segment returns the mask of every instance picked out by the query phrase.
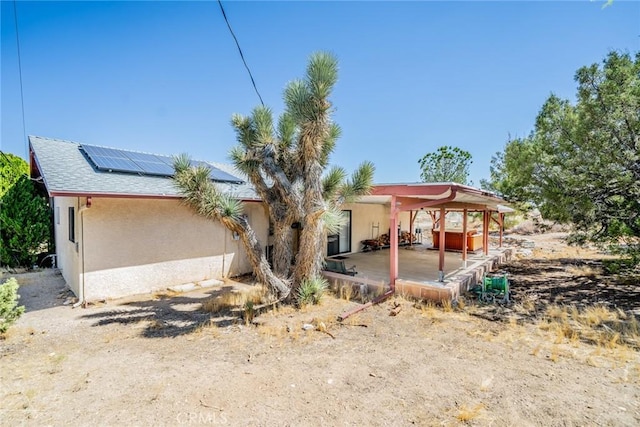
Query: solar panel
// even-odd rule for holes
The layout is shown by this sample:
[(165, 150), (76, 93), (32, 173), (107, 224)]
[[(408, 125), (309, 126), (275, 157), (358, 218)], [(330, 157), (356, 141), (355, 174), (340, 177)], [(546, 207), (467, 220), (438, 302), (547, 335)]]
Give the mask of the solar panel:
[(244, 182), (238, 178), (213, 166), (210, 166), (211, 170), (210, 176), (213, 181), (222, 182), (226, 182), (240, 184)]
[(207, 162), (201, 161), (192, 161), (191, 164), (196, 167), (200, 166), (204, 166), (210, 169), (210, 176), (211, 180), (219, 182), (237, 183), (239, 184), (245, 182), (238, 178), (212, 165)]
[(173, 157), (158, 155), (156, 155), (157, 158), (163, 162), (173, 167), (173, 163), (174, 161)]
[(169, 177), (174, 175), (174, 171), (173, 167), (165, 163), (161, 162), (154, 162), (136, 161), (136, 164), (141, 167), (144, 173), (152, 175), (165, 176)]
[[(172, 157), (130, 151), (96, 146), (88, 145), (79, 146), (98, 170), (124, 172), (169, 177), (174, 175), (173, 161)], [(242, 184), (242, 180), (228, 173), (221, 170), (206, 162), (198, 161), (191, 161), (192, 166), (207, 166), (210, 170), (210, 177), (213, 181)]]
[(123, 151), (126, 156), (130, 159), (137, 162), (137, 161), (150, 162), (161, 162), (161, 161), (158, 156), (157, 156), (153, 154), (143, 153), (139, 152)]
[(89, 158), (94, 164), (98, 170), (138, 173), (143, 172), (142, 168), (136, 165), (132, 160), (128, 159), (122, 150), (113, 149), (93, 146), (82, 146), (83, 149)]
[(119, 158), (128, 159), (128, 157), (123, 150), (114, 149), (110, 148), (86, 145), (81, 146), (87, 154), (92, 158), (93, 156), (104, 157)]

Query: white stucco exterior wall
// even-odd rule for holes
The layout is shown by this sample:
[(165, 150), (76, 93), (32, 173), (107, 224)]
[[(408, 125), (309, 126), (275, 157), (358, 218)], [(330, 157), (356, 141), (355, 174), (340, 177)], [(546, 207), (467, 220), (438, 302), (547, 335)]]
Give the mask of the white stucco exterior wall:
[(75, 197), (55, 197), (53, 201), (54, 215), (54, 235), (56, 246), (56, 263), (68, 286), (76, 295), (80, 296), (80, 257), (79, 244), (69, 240), (69, 207), (74, 207), (75, 225), (75, 241), (80, 242), (81, 233), (78, 220), (79, 199)]
[[(378, 238), (381, 235), (389, 232), (390, 218), (390, 206), (381, 204), (350, 203), (342, 206), (341, 210), (352, 210), (351, 246), (352, 252), (359, 252), (362, 246), (361, 243), (362, 240)], [(410, 221), (408, 212), (400, 212), (398, 219), (402, 230), (409, 231), (409, 225)], [(378, 229), (373, 227), (379, 225)]]
[[(60, 255), (64, 277), (77, 296), (84, 290), (84, 299), (89, 300), (112, 298), (150, 292), (180, 284), (249, 273), (252, 269), (240, 241), (234, 239), (232, 233), (218, 223), (198, 216), (178, 200), (166, 199), (98, 198), (93, 196), (91, 207), (84, 209), (81, 216), (76, 214), (76, 227), (84, 231), (84, 237), (77, 233), (78, 251), (75, 255), (72, 250), (64, 248)], [(245, 210), (251, 224), (261, 242), (267, 242), (268, 222), (260, 203), (245, 203)], [(56, 233), (56, 242), (64, 243), (64, 224), (60, 224), (61, 238)], [(81, 197), (78, 202), (83, 205), (86, 199)]]

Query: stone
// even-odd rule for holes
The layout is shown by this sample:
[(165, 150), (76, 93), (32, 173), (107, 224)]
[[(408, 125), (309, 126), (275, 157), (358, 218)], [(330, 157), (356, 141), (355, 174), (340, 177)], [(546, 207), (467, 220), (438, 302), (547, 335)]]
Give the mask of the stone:
[(208, 279), (210, 280), (206, 280), (198, 282), (198, 285), (202, 287), (203, 288), (208, 288), (213, 287), (220, 286), (224, 285), (224, 282), (220, 280), (216, 279)]
[(180, 293), (183, 292), (188, 292), (196, 289), (199, 287), (194, 283), (185, 283), (185, 284), (173, 286), (169, 288), (169, 290)]
[(520, 247), (532, 249), (535, 248), (535, 242), (531, 240), (523, 240)]

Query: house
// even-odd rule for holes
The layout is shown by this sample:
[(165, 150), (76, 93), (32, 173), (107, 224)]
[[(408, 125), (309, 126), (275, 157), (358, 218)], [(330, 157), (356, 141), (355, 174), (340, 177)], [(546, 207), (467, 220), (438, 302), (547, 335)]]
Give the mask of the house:
[[(151, 292), (191, 282), (199, 283), (250, 273), (252, 269), (239, 239), (219, 223), (200, 217), (182, 203), (181, 197), (171, 178), (173, 171), (170, 157), (34, 136), (29, 136), (31, 178), (42, 183), (50, 199), (53, 216), (57, 265), (70, 288), (82, 302)], [(327, 256), (360, 252), (362, 241), (375, 240), (386, 234), (391, 247), (390, 280), (392, 286), (398, 276), (397, 259), (398, 240), (407, 237), (399, 231), (409, 230), (409, 237), (414, 230), (413, 221), (418, 209), (434, 209), (442, 215), (445, 210), (466, 210), (498, 211), (497, 204), (501, 199), (476, 189), (451, 183), (424, 184), (389, 184), (375, 186), (373, 194), (343, 207), (347, 222), (336, 235), (327, 236)], [(223, 190), (243, 201), (249, 222), (268, 253), (271, 244), (268, 216), (258, 195), (232, 165), (207, 162), (212, 169), (212, 179)]]
[[(31, 176), (35, 179), (41, 179), (49, 196), (53, 215), (57, 265), (70, 288), (81, 301), (102, 299), (149, 292), (181, 284), (238, 275), (250, 272), (251, 266), (238, 239), (222, 225), (198, 216), (182, 203), (178, 191), (169, 177), (162, 175), (162, 161), (169, 159), (156, 156), (157, 164), (147, 162), (154, 173), (121, 171), (131, 165), (116, 157), (118, 153), (106, 152), (106, 156), (97, 156), (93, 147), (68, 141), (30, 136), (29, 141)], [(245, 212), (260, 241), (268, 241), (268, 221), (261, 202), (251, 187), (234, 175), (235, 171), (228, 165), (213, 163), (220, 176), (219, 186), (245, 202)], [(135, 156), (145, 153), (128, 152)]]

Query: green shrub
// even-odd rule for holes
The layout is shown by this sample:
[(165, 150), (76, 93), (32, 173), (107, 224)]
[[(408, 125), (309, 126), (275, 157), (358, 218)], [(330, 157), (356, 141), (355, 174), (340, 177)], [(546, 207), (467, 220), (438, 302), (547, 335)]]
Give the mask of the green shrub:
[(327, 280), (322, 277), (313, 277), (302, 282), (297, 292), (297, 301), (300, 306), (303, 306), (309, 304), (318, 304), (328, 286)]
[(11, 267), (24, 266), (31, 267), (36, 261), (38, 253), (43, 251), (44, 246), (51, 240), (51, 226), (49, 206), (46, 198), (39, 195), (34, 183), (26, 176), (21, 176), (13, 185), (0, 199), (0, 262)]
[(0, 286), (0, 334), (4, 334), (13, 323), (23, 314), (25, 309), (24, 306), (18, 306), (18, 302), (19, 296), (17, 292), (19, 286), (15, 278), (10, 278), (1, 285)]
[(245, 302), (244, 307), (244, 312), (243, 317), (245, 321), (245, 324), (250, 325), (253, 320), (255, 316), (255, 313), (254, 302), (250, 300), (249, 300)]

